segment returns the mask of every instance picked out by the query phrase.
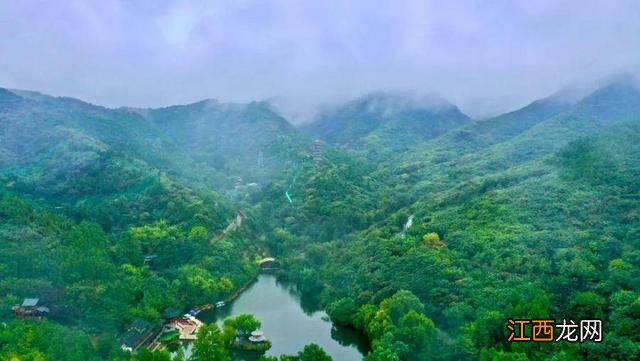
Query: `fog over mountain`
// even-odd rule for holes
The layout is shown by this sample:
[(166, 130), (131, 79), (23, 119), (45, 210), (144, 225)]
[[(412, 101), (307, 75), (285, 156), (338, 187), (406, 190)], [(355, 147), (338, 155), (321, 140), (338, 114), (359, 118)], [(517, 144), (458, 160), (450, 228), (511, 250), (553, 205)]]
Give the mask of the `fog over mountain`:
[(0, 360), (23, 361), (335, 361), (640, 360), (640, 21), (639, 1), (399, 1), (151, 1), (0, 1)]
[(277, 2), (241, 1), (210, 3), (202, 1), (124, 1), (16, 2), (1, 0), (0, 8), (0, 84), (6, 88), (36, 89), (49, 94), (73, 96), (107, 106), (157, 107), (192, 102), (208, 98), (239, 102), (269, 99), (294, 123), (311, 119), (320, 110), (376, 90), (392, 91), (409, 90), (425, 94), (437, 92), (471, 116), (477, 118), (517, 109), (568, 84), (589, 81), (622, 71), (637, 72), (640, 61), (640, 3), (633, 1), (528, 1), (497, 3), (474, 1), (449, 3), (438, 1), (330, 1), (314, 2), (283, 1)]

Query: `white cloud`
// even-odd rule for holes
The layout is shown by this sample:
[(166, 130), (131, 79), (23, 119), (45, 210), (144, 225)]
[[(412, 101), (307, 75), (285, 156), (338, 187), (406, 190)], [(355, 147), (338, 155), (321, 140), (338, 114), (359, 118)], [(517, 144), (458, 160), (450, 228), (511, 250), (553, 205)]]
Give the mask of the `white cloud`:
[(510, 110), (552, 92), (570, 82), (597, 77), (640, 65), (640, 1), (468, 1), (464, 2), (422, 1), (301, 1), (287, 0), (272, 2), (255, 0), (208, 2), (204, 1), (119, 1), (45, 2), (0, 0), (0, 86), (34, 89), (49, 93), (69, 95), (106, 105), (158, 106), (215, 97), (222, 100), (237, 101), (276, 97), (300, 114), (312, 114), (314, 107), (380, 89), (414, 89), (420, 92), (437, 91), (472, 114), (481, 115)]

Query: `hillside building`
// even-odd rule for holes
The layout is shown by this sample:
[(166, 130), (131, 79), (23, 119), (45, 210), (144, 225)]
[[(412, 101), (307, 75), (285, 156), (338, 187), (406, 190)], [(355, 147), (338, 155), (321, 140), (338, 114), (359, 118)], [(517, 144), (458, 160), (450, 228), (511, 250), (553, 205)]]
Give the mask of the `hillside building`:
[(318, 139), (315, 139), (313, 143), (312, 155), (313, 159), (316, 164), (320, 162), (323, 158), (322, 149), (322, 141)]
[(136, 320), (129, 326), (124, 334), (120, 337), (121, 343), (121, 348), (126, 351), (132, 352), (137, 350), (141, 347), (148, 343), (152, 338), (154, 334), (154, 327), (150, 323), (143, 320)]
[(39, 298), (25, 298), (21, 304), (13, 307), (12, 308), (16, 317), (20, 318), (27, 317), (40, 317), (48, 315), (50, 311), (48, 307), (41, 304)]

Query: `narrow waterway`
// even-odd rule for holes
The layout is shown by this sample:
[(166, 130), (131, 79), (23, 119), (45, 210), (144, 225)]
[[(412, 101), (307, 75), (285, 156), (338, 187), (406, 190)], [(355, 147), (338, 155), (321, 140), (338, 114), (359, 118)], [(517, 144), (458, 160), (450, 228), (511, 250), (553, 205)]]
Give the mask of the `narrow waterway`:
[[(272, 347), (266, 354), (277, 356), (281, 354), (295, 354), (303, 348), (307, 343), (315, 343), (319, 345), (337, 361), (350, 361), (361, 360), (368, 347), (366, 338), (356, 331), (334, 325), (325, 312), (316, 308), (308, 302), (304, 302), (297, 293), (293, 285), (277, 281), (275, 276), (268, 274), (261, 274), (255, 282), (233, 302), (220, 309), (212, 311), (205, 311), (199, 314), (198, 318), (206, 322), (220, 322), (225, 318), (244, 313), (250, 313), (262, 322), (262, 329), (265, 335), (272, 343)], [(234, 355), (234, 360), (252, 361), (257, 359), (257, 355), (250, 353)]]

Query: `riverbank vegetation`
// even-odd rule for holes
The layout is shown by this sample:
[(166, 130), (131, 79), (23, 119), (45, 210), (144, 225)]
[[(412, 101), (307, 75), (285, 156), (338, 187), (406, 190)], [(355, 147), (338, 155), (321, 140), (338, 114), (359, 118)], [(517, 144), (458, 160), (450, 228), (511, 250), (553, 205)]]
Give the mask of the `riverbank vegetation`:
[(271, 348), (271, 342), (267, 339), (258, 342), (254, 342), (250, 340), (252, 332), (259, 330), (261, 326), (261, 322), (252, 315), (248, 314), (241, 314), (235, 317), (225, 319), (223, 323), (224, 325), (225, 333), (229, 333), (233, 335), (230, 347), (238, 349), (263, 353)]
[[(75, 100), (0, 89), (0, 316), (5, 323), (0, 330), (0, 359), (37, 360), (79, 359), (92, 360), (167, 359), (167, 353), (141, 351), (131, 354), (121, 350), (120, 336), (138, 319), (158, 327), (167, 308), (183, 310), (225, 299), (257, 274), (259, 258), (273, 255), (282, 266), (281, 274), (298, 285), (299, 291), (323, 304), (334, 321), (365, 332), (372, 344), (366, 360), (481, 359), (639, 359), (640, 315), (640, 92), (625, 81), (610, 84), (573, 103), (550, 96), (515, 112), (482, 121), (461, 120), (403, 145), (403, 137), (378, 139), (388, 133), (382, 130), (358, 141), (342, 143), (340, 135), (323, 146), (322, 160), (304, 162), (313, 142), (263, 103), (228, 106), (207, 102), (146, 112), (98, 107)], [(506, 324), (508, 318), (603, 319), (605, 333), (602, 343), (508, 344)], [(195, 359), (228, 359), (229, 333), (213, 325), (205, 326), (194, 347)], [(34, 296), (51, 309), (46, 319), (15, 319), (11, 307)], [(311, 345), (295, 358), (306, 360), (321, 354)], [(409, 110), (389, 114), (410, 115), (412, 128), (420, 115)], [(436, 118), (425, 119), (424, 127), (438, 127)], [(248, 331), (236, 318), (235, 333)], [(391, 151), (377, 152), (376, 147), (391, 143)], [(241, 216), (242, 226), (227, 228)]]
[(321, 347), (312, 343), (307, 345), (296, 355), (281, 355), (280, 357), (270, 356), (262, 356), (259, 361), (331, 361), (332, 359)]

